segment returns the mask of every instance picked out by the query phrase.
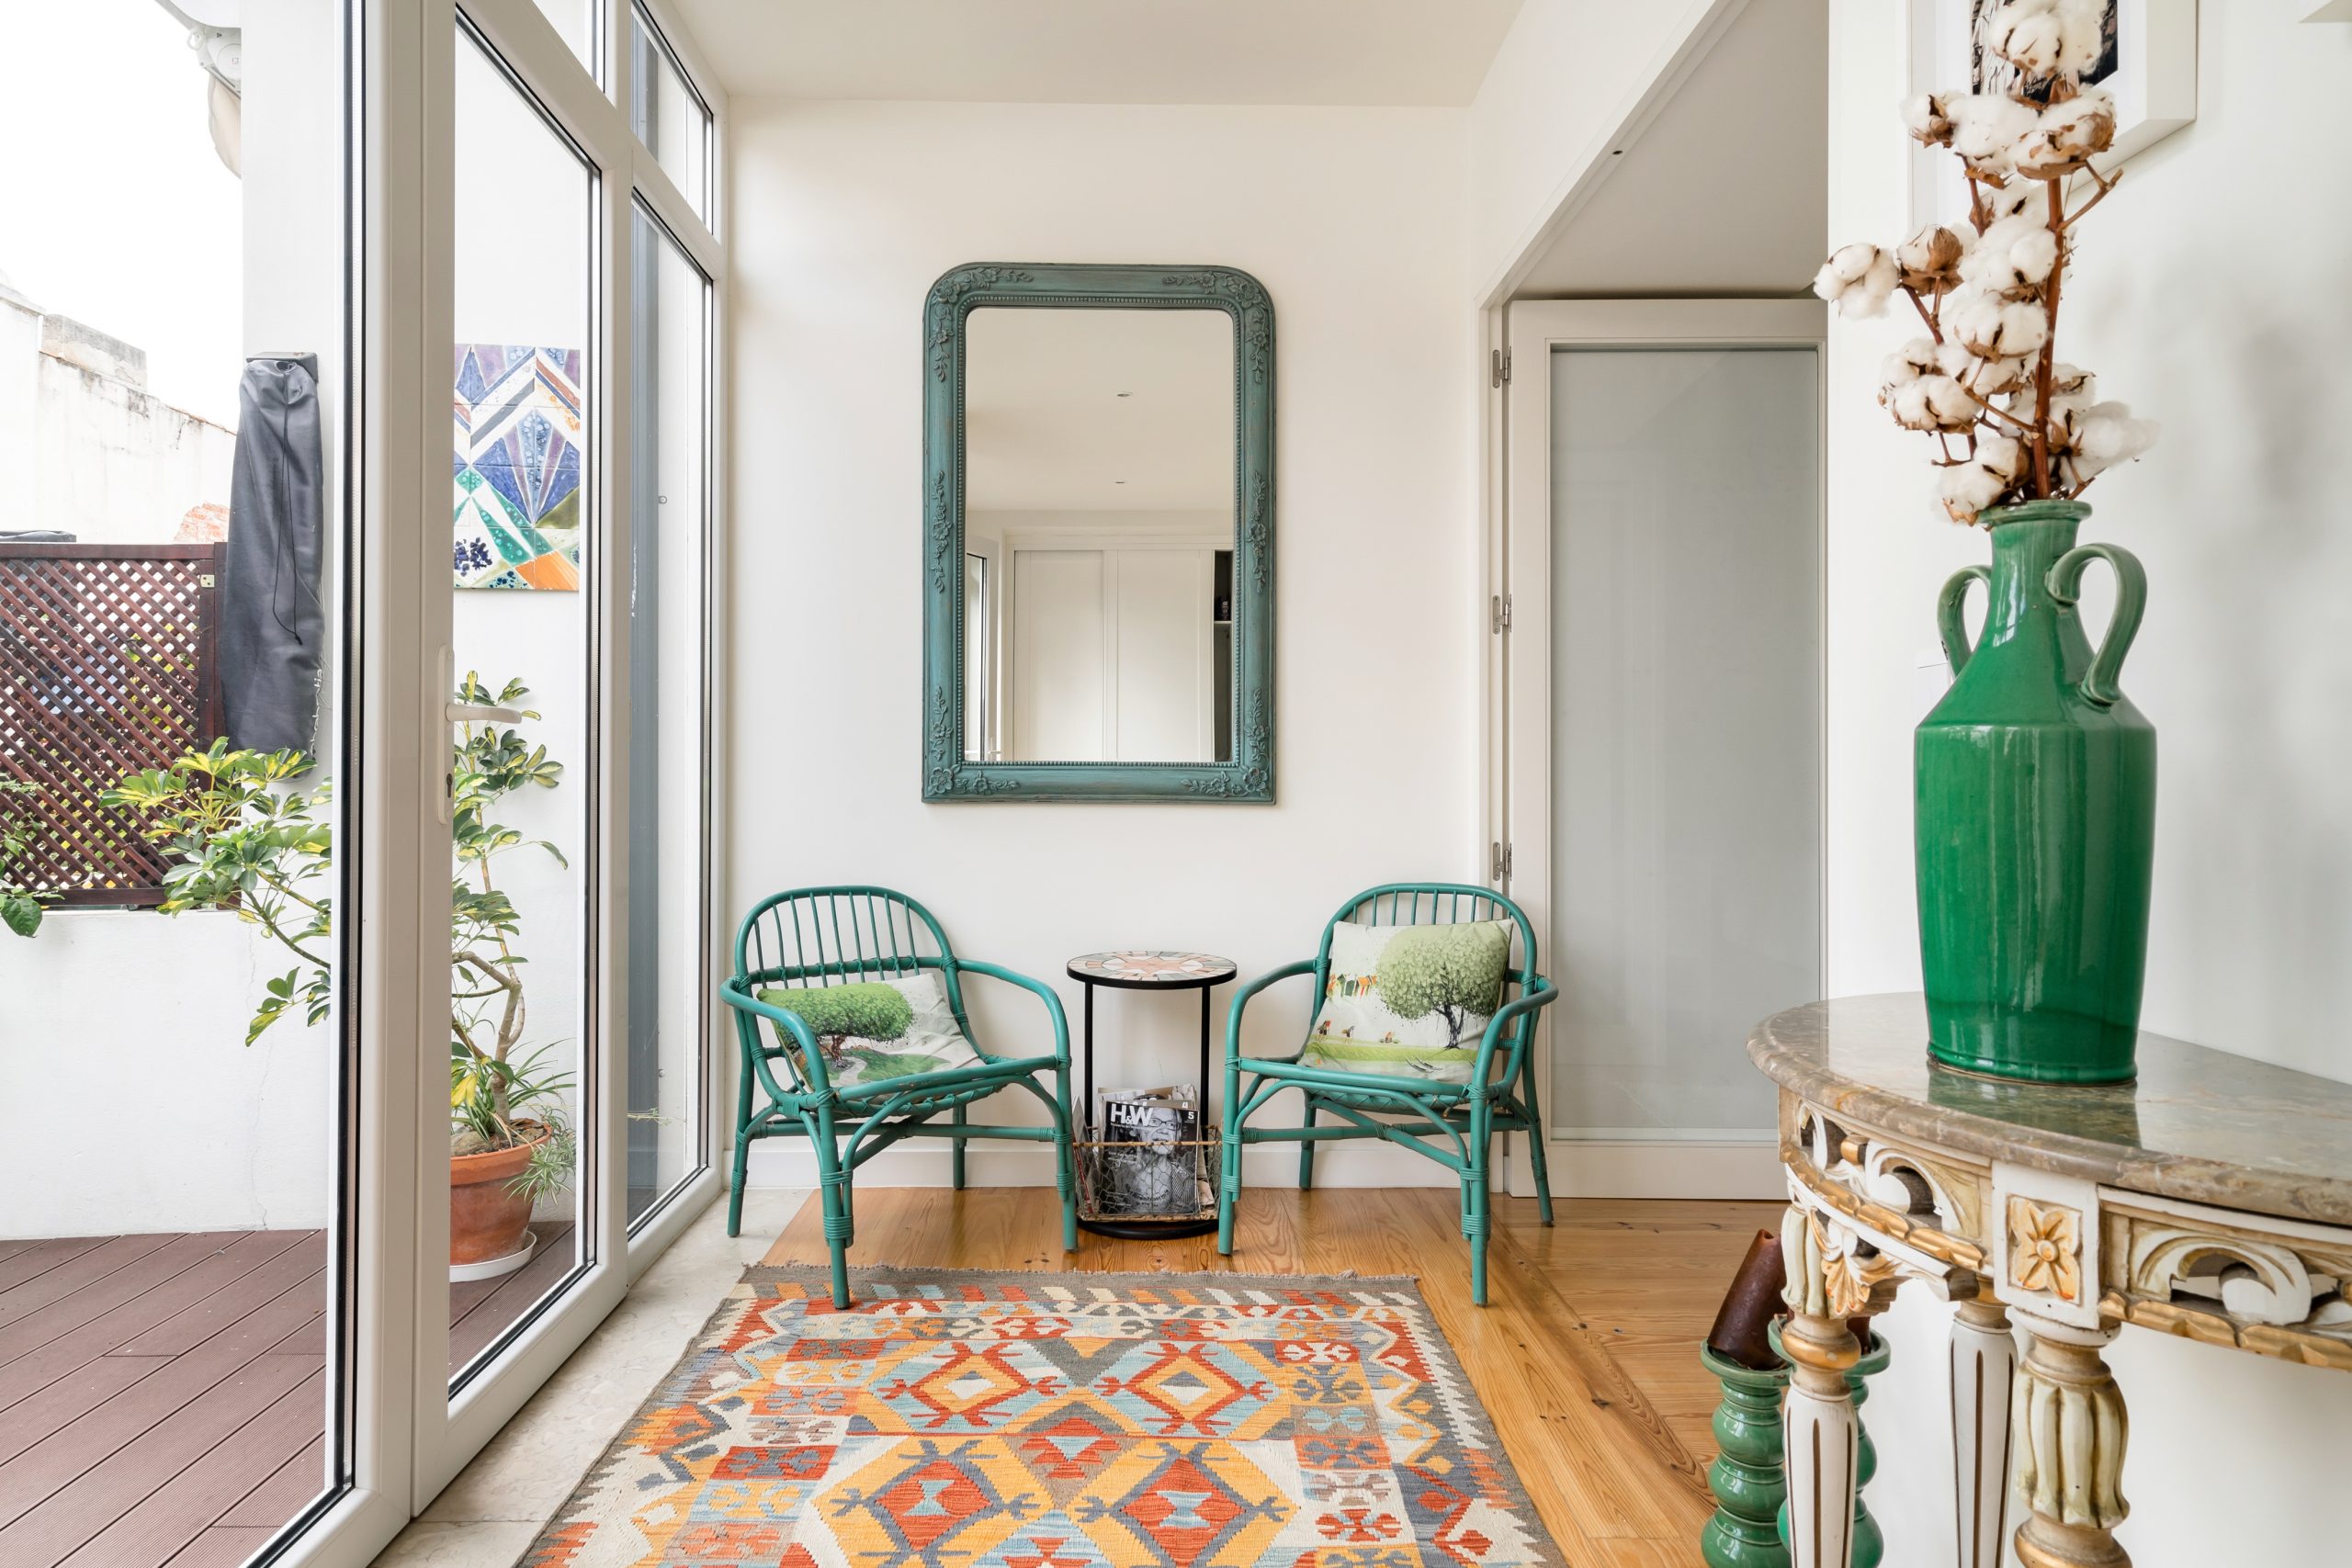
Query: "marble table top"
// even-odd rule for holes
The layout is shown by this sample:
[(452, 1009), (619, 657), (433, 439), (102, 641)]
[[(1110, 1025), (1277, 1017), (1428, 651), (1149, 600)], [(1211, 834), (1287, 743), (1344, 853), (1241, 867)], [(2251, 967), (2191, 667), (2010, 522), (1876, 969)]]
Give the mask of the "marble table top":
[(1883, 1134), (2155, 1195), (2322, 1224), (2352, 1225), (2352, 1086), (2144, 1032), (2137, 1045), (2138, 1079), (2123, 1085), (2079, 1087), (1997, 1081), (1948, 1069), (1929, 1058), (1924, 998), (1917, 994), (1888, 994), (1817, 1002), (1780, 1013), (1758, 1025), (1747, 1047), (1754, 1064), (1779, 1085), (1834, 1115), (1843, 1113)]

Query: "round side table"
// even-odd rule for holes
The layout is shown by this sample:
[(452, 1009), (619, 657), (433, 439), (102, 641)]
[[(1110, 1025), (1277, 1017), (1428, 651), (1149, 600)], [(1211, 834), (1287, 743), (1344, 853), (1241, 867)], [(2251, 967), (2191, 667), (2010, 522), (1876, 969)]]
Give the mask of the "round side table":
[[(1231, 959), (1202, 953), (1141, 950), (1121, 950), (1086, 954), (1068, 961), (1067, 973), (1081, 984), (1083, 994), (1083, 1098), (1080, 1113), (1092, 1141), (1094, 1107), (1095, 989), (1102, 987), (1148, 991), (1198, 990), (1201, 998), (1200, 1070), (1196, 1097), (1199, 1137), (1207, 1141), (1211, 1125), (1209, 1097), (1213, 987), (1235, 978), (1238, 967)], [(1125, 1239), (1176, 1239), (1214, 1233), (1216, 1219), (1081, 1219), (1080, 1226), (1096, 1234)]]

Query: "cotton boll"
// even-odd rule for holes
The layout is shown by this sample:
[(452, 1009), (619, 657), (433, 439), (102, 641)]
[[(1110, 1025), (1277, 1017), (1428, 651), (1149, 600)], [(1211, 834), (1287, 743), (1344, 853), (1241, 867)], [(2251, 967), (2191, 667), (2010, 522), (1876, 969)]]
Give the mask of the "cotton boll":
[(2033, 202), (2042, 197), (2042, 188), (2030, 183), (2017, 182), (2003, 186), (1979, 186), (1979, 199), (1984, 210), (1984, 220), (1988, 226), (2020, 214)]
[(2015, 145), (2036, 128), (2040, 115), (2035, 106), (1996, 94), (1976, 94), (1951, 98), (1946, 108), (1953, 128), (1951, 144), (1973, 173), (1984, 178), (2005, 180), (2013, 168)]
[(2036, 181), (2059, 178), (2082, 167), (2095, 155), (2111, 148), (2115, 130), (2115, 109), (2111, 95), (2096, 87), (2042, 111), (2035, 129), (2019, 141), (2013, 155), (2018, 172)]
[(2007, 301), (1989, 296), (1977, 299), (1951, 322), (1952, 336), (1978, 358), (1989, 360), (2019, 358), (2039, 353), (2048, 337), (2048, 321), (2041, 306), (2031, 301)]
[(2137, 458), (2149, 449), (2160, 430), (2154, 422), (2132, 418), (2127, 404), (2111, 400), (2069, 412), (2073, 450), (2065, 462), (2066, 478), (2077, 488), (2108, 468)]
[(1940, 362), (1940, 346), (1932, 338), (1922, 337), (1912, 340), (1895, 353), (1885, 357), (1882, 364), (1882, 405), (1886, 402), (1887, 392), (1895, 387), (1917, 379), (1922, 376), (1937, 372)]
[(1989, 398), (2018, 387), (2028, 377), (2030, 360), (2023, 357), (2007, 359), (1985, 358), (1971, 354), (1961, 343), (1944, 344), (1947, 353), (1939, 358), (1940, 367), (1960, 384), (1981, 398)]
[(1923, 377), (1889, 389), (1886, 404), (1898, 423), (1909, 429), (1926, 432), (1964, 432), (1976, 423), (1979, 409), (1951, 378), (1939, 374)]
[(1950, 520), (1959, 525), (1973, 525), (1983, 511), (1997, 502), (2009, 481), (1973, 460), (1945, 469), (1939, 489), (1939, 499)]
[(1859, 243), (1843, 246), (1826, 260), (1813, 280), (1813, 290), (1822, 299), (1838, 306), (1842, 316), (1854, 318), (1882, 315), (1901, 276), (1893, 256), (1873, 244)]
[(1901, 116), (1905, 128), (1916, 140), (1927, 145), (1949, 145), (1953, 128), (1945, 109), (1946, 94), (1921, 94), (1905, 99), (1901, 107)]
[(1894, 254), (1903, 285), (1927, 297), (1945, 293), (1959, 286), (1961, 278), (1960, 266), (1970, 243), (1962, 231), (1931, 223), (1895, 249)]
[(1981, 433), (1968, 459), (1945, 469), (1939, 493), (1947, 513), (1956, 523), (1973, 524), (1984, 510), (1998, 502), (2022, 473), (2026, 456), (2022, 444), (2012, 437)]
[(2041, 220), (2023, 213), (1998, 220), (1984, 231), (1960, 263), (1961, 276), (1972, 288), (2012, 299), (2035, 297), (2055, 268), (2059, 254), (2058, 237)]
[(2095, 377), (2089, 372), (2069, 364), (2060, 363), (2052, 366), (2051, 378), (2051, 410), (2053, 419), (2071, 412), (2086, 409), (2097, 400)]
[(2014, 63), (2028, 78), (2043, 79), (2057, 75), (2075, 76), (2097, 62), (2102, 49), (2101, 29), (2103, 0), (2014, 0), (1992, 14), (1987, 25), (1987, 41), (1996, 53)]

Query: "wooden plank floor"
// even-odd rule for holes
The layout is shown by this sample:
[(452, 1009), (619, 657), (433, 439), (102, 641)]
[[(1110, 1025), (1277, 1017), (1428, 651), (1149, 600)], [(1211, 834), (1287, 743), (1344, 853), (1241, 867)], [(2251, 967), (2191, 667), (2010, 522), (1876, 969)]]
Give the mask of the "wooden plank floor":
[[(232, 1568), (257, 1550), (321, 1490), (324, 1468), (326, 1240), (322, 1231), (287, 1231), (0, 1241), (0, 1566), (20, 1568)], [(505, 1279), (451, 1286), (452, 1370), (477, 1353), (572, 1266), (571, 1223), (535, 1224), (541, 1245), (530, 1264)]]
[[(1780, 1203), (1561, 1201), (1555, 1228), (1541, 1227), (1532, 1201), (1497, 1198), (1498, 1230), (1490, 1244), (1490, 1307), (1470, 1303), (1466, 1249), (1456, 1229), (1457, 1195), (1446, 1189), (1256, 1190), (1245, 1195), (1232, 1259), (1219, 1258), (1212, 1237), (1157, 1244), (1082, 1235), (1079, 1253), (1060, 1251), (1058, 1205), (1035, 1189), (859, 1190), (854, 1264), (1011, 1269), (1414, 1275), (1489, 1414), (1521, 1479), (1573, 1568), (1681, 1568), (1701, 1563), (1696, 1537), (1711, 1509), (1702, 1472), (1714, 1451), (1708, 1421), (1719, 1392), (1697, 1362), (1697, 1346), (1755, 1230), (1777, 1224)], [(825, 1261), (820, 1207), (810, 1199), (764, 1257), (769, 1264)]]

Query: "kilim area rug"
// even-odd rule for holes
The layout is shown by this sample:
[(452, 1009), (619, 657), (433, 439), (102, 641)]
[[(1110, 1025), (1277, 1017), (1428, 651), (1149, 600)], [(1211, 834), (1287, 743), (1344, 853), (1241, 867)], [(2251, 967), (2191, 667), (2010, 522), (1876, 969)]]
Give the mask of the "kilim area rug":
[(522, 1561), (527, 1568), (1565, 1568), (1411, 1280), (859, 1270), (850, 1310), (832, 1307), (823, 1269), (754, 1267)]

